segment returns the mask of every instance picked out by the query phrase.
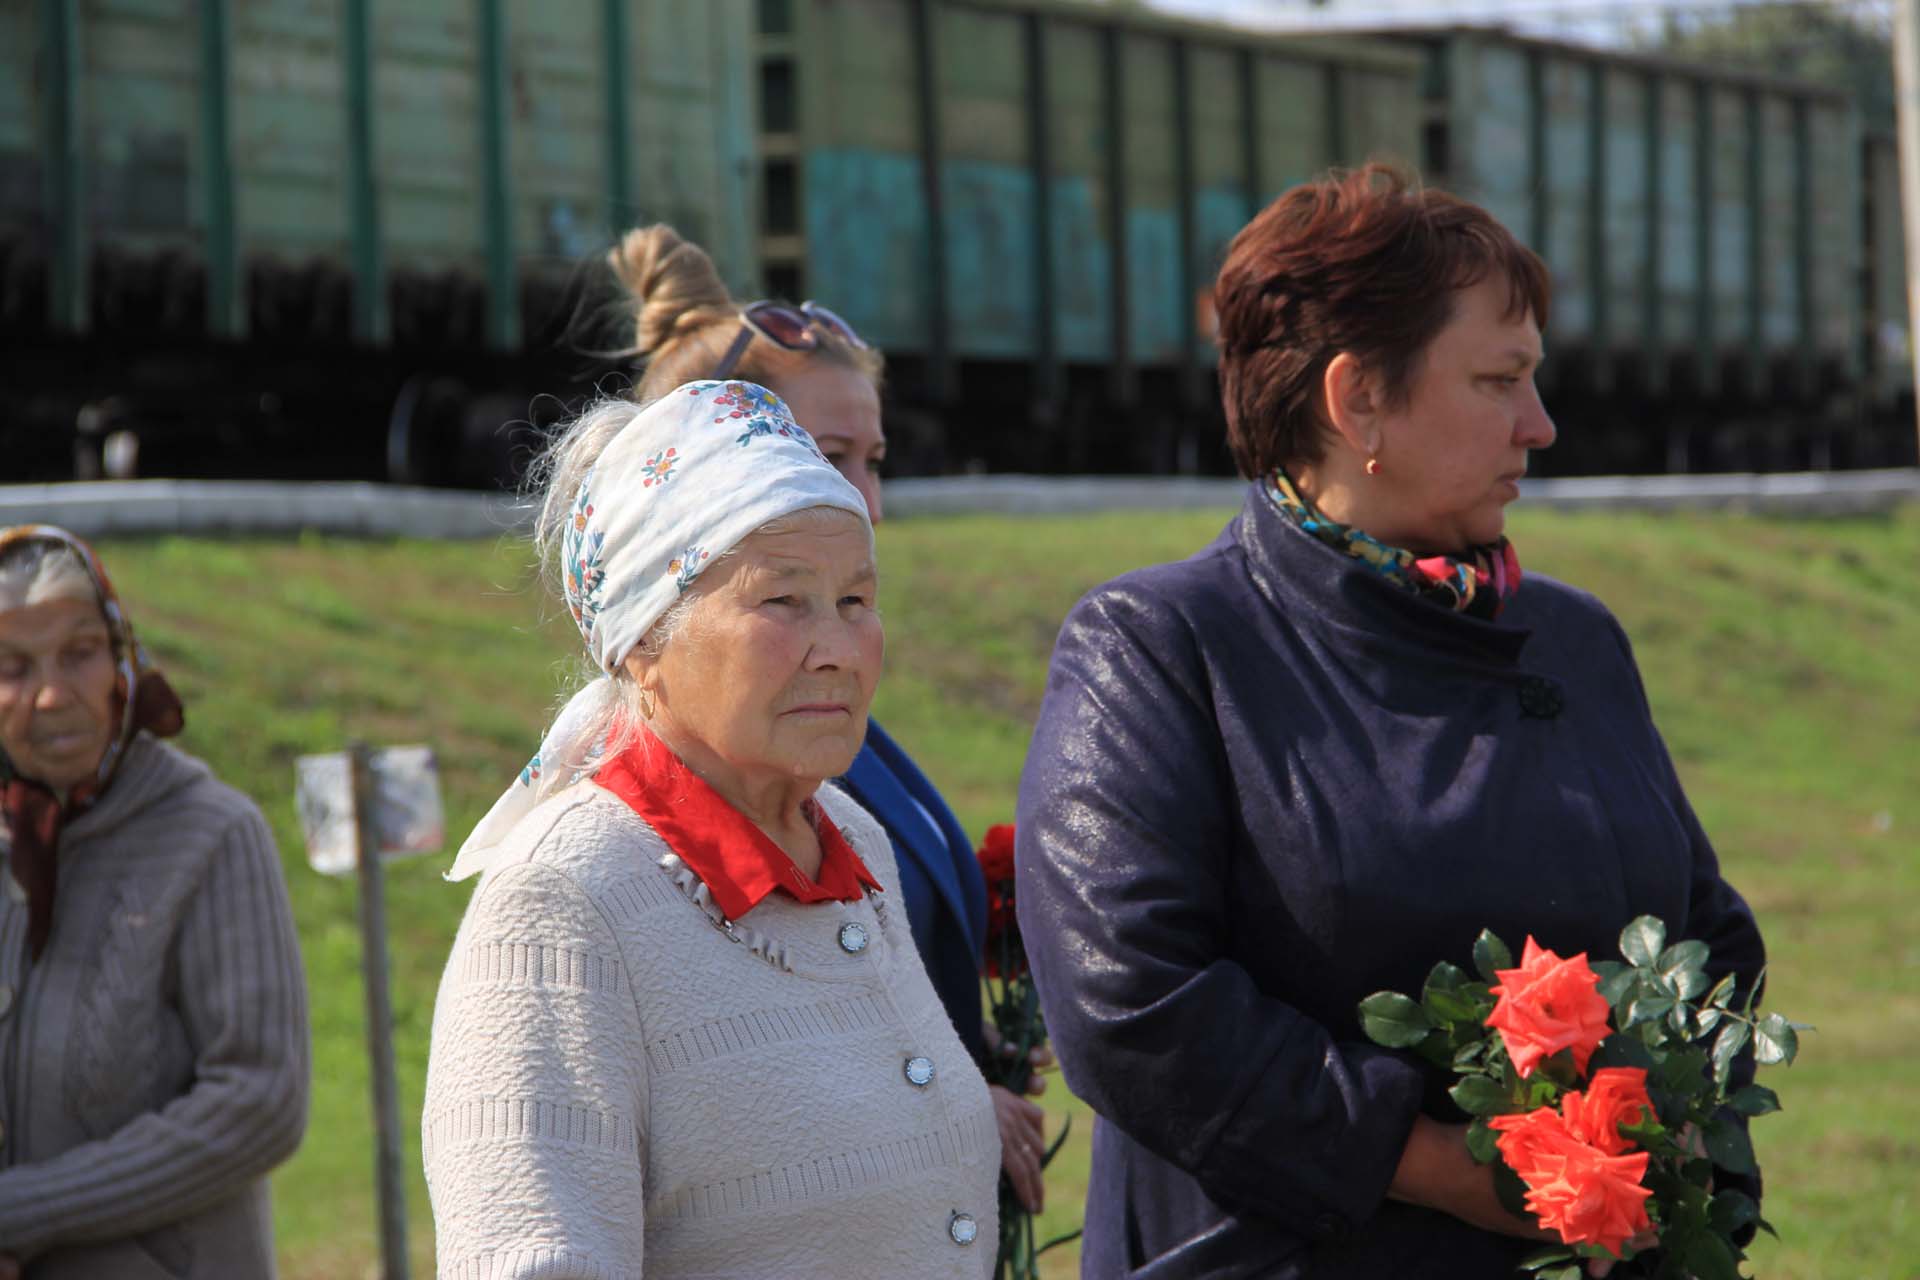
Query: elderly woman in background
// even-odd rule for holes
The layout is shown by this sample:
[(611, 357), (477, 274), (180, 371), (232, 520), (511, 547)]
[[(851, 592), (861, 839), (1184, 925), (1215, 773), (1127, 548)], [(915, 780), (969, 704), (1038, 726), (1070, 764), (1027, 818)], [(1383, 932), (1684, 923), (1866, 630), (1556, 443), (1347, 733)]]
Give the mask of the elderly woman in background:
[(1131, 573), (1090, 593), (1064, 623), (1021, 790), (1017, 902), (1049, 1026), (1073, 1089), (1097, 1111), (1083, 1263), (1086, 1276), (1489, 1277), (1514, 1274), (1538, 1228), (1503, 1211), (1436, 1073), (1412, 1056), (1366, 1043), (1355, 1004), (1375, 990), (1414, 990), (1441, 959), (1464, 965), (1482, 927), (1571, 954), (1613, 955), (1619, 929), (1643, 912), (1712, 947), (1713, 967), (1751, 986), (1765, 959), (1754, 917), (1724, 878), (1654, 725), (1625, 633), (1592, 596), (1521, 569), (1503, 524), (1531, 454), (1555, 439), (1533, 382), (1549, 300), (1544, 266), (1481, 208), (1372, 169), (1294, 189), (1258, 216), (1233, 242), (1215, 290), (1228, 436), (1250, 488), (1243, 509), (1214, 543), (1186, 561)]
[(181, 704), (148, 660), (95, 555), (80, 539), (49, 525), (0, 529), (0, 770), (5, 822), (0, 843), (7, 874), (0, 923), (0, 1277), (24, 1271), (35, 1280), (223, 1280), (274, 1275), (266, 1174), (296, 1149), (304, 1127), (309, 1076), (304, 981), (279, 857), (264, 819), (250, 800), (216, 780), (204, 764), (158, 741), (182, 728)]
[[(874, 525), (882, 519), (881, 465), (887, 451), (879, 399), (884, 357), (832, 311), (812, 303), (734, 302), (708, 254), (664, 224), (629, 231), (608, 258), (634, 326), (629, 351), (646, 362), (634, 394), (644, 403), (689, 380), (737, 376), (765, 386), (784, 400), (830, 462), (860, 492)], [(981, 976), (987, 916), (986, 884), (970, 840), (940, 793), (906, 751), (872, 719), (863, 745), (839, 784), (882, 824), (892, 845), (900, 879), (900, 896), (922, 961), (968, 1053), (987, 1066), (991, 1031), (981, 1016)], [(1003, 1086), (990, 1089), (1000, 1134), (1004, 1169), (1023, 1206), (1037, 1212), (1043, 1206), (1041, 1109)], [(1028, 1087), (1036, 1096), (1044, 1090), (1045, 1078), (1034, 1072)], [(1039, 1048), (1033, 1066), (1051, 1066), (1051, 1053)]]
[(594, 406), (557, 441), (539, 529), (599, 677), (567, 705), (533, 761), (464, 845), (452, 875), (486, 871), (459, 931), (436, 1006), (423, 1134), (443, 1275), (538, 1275), (549, 1280), (652, 1276), (984, 1276), (992, 1272), (998, 1137), (985, 1085), (935, 996), (898, 906), (899, 877), (885, 832), (833, 785), (860, 749), (883, 648), (868, 508), (771, 392), (741, 381), (677, 387), (644, 408), (620, 401)]

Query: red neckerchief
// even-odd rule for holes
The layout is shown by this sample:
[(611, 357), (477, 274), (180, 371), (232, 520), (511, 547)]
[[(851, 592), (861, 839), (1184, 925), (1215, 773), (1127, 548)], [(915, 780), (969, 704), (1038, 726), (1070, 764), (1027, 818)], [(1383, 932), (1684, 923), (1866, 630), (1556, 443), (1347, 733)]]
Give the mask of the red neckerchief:
[(601, 765), (593, 781), (627, 803), (702, 880), (725, 917), (738, 920), (776, 890), (805, 903), (859, 900), (865, 889), (881, 887), (823, 809), (809, 801), (823, 856), (817, 878), (810, 881), (776, 843), (681, 762), (671, 750), (650, 735)]

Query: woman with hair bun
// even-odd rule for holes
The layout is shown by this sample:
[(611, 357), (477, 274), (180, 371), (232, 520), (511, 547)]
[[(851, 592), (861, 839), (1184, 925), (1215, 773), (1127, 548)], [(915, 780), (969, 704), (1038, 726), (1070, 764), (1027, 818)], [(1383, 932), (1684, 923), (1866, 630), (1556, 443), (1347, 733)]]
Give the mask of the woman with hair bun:
[[(881, 465), (886, 452), (880, 398), (884, 357), (832, 311), (813, 303), (735, 302), (707, 253), (662, 223), (628, 232), (607, 257), (634, 323), (627, 354), (645, 362), (633, 396), (644, 403), (691, 379), (742, 377), (767, 387), (783, 398), (835, 468), (859, 491), (875, 524), (882, 518)], [(840, 785), (882, 822), (892, 842), (915, 943), (958, 1033), (978, 1062), (986, 1063), (991, 1031), (982, 1021), (980, 991), (986, 921), (986, 887), (970, 842), (948, 805), (910, 756), (875, 722), (869, 722), (867, 738)], [(1021, 1203), (1036, 1213), (1042, 1206), (1043, 1112), (1004, 1087), (992, 1086), (1005, 1170)], [(1036, 1066), (1051, 1065), (1051, 1053), (1037, 1049)], [(1037, 1071), (1030, 1089), (1037, 1096), (1045, 1085)]]

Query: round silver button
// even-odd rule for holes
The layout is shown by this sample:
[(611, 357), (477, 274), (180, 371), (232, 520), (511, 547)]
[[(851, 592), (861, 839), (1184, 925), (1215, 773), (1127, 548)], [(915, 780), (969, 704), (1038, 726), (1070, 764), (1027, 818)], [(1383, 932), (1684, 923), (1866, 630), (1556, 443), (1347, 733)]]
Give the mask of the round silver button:
[(948, 1227), (948, 1233), (955, 1245), (968, 1246), (974, 1242), (978, 1234), (978, 1225), (976, 1219), (970, 1214), (956, 1211), (951, 1216)]
[(935, 1066), (930, 1058), (923, 1056), (915, 1056), (906, 1060), (904, 1067), (904, 1074), (909, 1083), (917, 1087), (925, 1087), (931, 1083), (935, 1075)]
[(865, 951), (869, 944), (869, 934), (865, 926), (857, 921), (848, 921), (842, 924), (838, 932), (838, 943), (843, 950), (849, 954), (857, 955)]
[(17, 905), (23, 905), (27, 902), (28, 894), (23, 884), (9, 872), (5, 876), (5, 889), (8, 897)]

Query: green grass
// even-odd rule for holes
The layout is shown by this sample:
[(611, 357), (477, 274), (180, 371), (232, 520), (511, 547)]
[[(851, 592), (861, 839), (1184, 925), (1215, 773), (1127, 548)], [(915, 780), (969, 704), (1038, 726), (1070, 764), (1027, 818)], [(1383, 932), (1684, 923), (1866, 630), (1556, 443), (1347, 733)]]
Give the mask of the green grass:
[[(1755, 1128), (1768, 1179), (1768, 1213), (1785, 1238), (1755, 1248), (1756, 1271), (1769, 1277), (1912, 1280), (1920, 1267), (1920, 1095), (1900, 1085), (1920, 1044), (1920, 934), (1912, 923), (1920, 869), (1920, 508), (1885, 519), (1839, 521), (1523, 514), (1514, 531), (1528, 566), (1590, 588), (1616, 610), (1635, 642), (1657, 714), (1730, 877), (1756, 907), (1773, 953), (1772, 1004), (1817, 1026), (1795, 1067), (1766, 1076), (1787, 1107)], [(147, 642), (166, 664), (190, 709), (185, 745), (262, 803), (286, 856), (312, 993), (315, 1064), (313, 1115), (305, 1146), (274, 1179), (279, 1244), (289, 1280), (366, 1274), (376, 1254), (370, 1122), (353, 887), (305, 868), (291, 801), (292, 758), (361, 736), (378, 743), (429, 742), (439, 750), (451, 833), (466, 831), (523, 761), (576, 667), (574, 633), (536, 588), (521, 544), (447, 544), (308, 538), (296, 542), (168, 539), (108, 544), (102, 551)], [(1007, 819), (1058, 619), (1084, 589), (1131, 566), (1184, 555), (1216, 534), (1224, 512), (1061, 519), (980, 517), (899, 522), (880, 534), (890, 663), (875, 712), (938, 781), (971, 832)], [(431, 1225), (419, 1167), (417, 1128), (434, 989), (469, 887), (443, 884), (444, 858), (397, 864), (389, 874), (393, 991), (415, 1271), (431, 1274)], [(1050, 1171), (1047, 1230), (1078, 1219), (1091, 1119), (1055, 1081), (1044, 1105), (1075, 1116), (1074, 1137)], [(1074, 1273), (1071, 1249), (1052, 1254), (1050, 1275)]]

